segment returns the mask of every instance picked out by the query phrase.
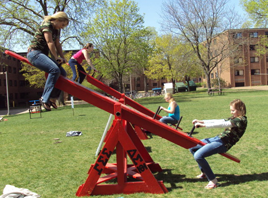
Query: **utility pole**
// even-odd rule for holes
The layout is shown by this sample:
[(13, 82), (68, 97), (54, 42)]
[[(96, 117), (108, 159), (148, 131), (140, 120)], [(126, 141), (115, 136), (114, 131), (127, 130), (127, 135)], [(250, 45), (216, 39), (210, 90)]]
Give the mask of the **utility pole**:
[(6, 66), (4, 66), (4, 68), (6, 76), (6, 94), (7, 100), (6, 98), (7, 102), (7, 114), (9, 117), (10, 112), (9, 101), (9, 97), (8, 82), (8, 71), (6, 70)]

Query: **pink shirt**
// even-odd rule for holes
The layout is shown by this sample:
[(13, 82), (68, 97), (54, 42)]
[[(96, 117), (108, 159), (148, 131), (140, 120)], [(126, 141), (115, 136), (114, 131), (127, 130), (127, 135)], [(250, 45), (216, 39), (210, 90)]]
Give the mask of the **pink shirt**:
[(84, 54), (82, 52), (83, 49), (80, 50), (75, 54), (72, 56), (80, 65), (84, 59), (85, 60)]

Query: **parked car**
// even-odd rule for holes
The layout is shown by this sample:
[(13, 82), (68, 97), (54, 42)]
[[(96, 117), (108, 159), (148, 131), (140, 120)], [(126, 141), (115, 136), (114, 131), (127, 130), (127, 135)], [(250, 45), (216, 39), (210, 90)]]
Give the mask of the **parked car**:
[(161, 90), (162, 92), (161, 88), (153, 88), (152, 90), (155, 95), (161, 95)]

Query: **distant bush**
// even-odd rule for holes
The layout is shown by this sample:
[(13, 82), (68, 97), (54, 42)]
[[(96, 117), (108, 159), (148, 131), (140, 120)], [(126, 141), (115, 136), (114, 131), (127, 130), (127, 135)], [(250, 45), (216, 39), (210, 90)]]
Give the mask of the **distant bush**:
[(203, 83), (201, 82), (197, 83), (195, 83), (197, 87), (202, 87)]
[[(219, 88), (219, 84), (218, 79), (213, 79), (211, 80), (212, 86), (212, 87), (217, 88)], [(226, 87), (226, 83), (227, 85), (226, 81), (224, 81), (221, 77), (220, 79), (220, 84), (221, 88), (222, 88)]]

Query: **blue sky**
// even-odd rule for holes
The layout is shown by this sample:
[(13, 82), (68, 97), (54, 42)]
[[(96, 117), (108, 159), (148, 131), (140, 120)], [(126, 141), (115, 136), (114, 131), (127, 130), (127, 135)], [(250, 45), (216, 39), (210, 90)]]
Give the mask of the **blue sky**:
[[(155, 27), (157, 32), (159, 32), (161, 31), (161, 27), (159, 23), (161, 22), (161, 18), (160, 15), (162, 11), (162, 6), (163, 2), (165, 2), (168, 0), (133, 0), (138, 3), (138, 7), (140, 8), (140, 14), (144, 14), (144, 18), (145, 24), (143, 25), (148, 26)], [(238, 2), (241, 0), (229, 0), (230, 2), (229, 1), (230, 6), (234, 6), (237, 11), (240, 15), (244, 15), (245, 13), (242, 9)]]

